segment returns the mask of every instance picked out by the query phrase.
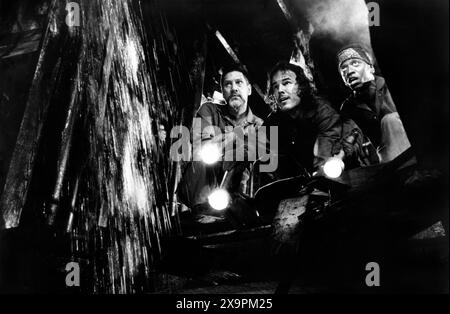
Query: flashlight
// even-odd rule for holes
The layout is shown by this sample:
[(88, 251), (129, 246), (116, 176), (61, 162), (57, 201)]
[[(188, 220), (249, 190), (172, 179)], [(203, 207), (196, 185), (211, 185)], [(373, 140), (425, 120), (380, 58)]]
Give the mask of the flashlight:
[(208, 198), (208, 201), (211, 207), (216, 210), (221, 211), (227, 208), (229, 204), (230, 200), (230, 196), (228, 192), (224, 189), (223, 188), (219, 188), (211, 193)]
[(336, 157), (332, 157), (324, 164), (323, 169), (324, 172), (327, 177), (334, 179), (340, 177), (345, 167), (345, 165), (342, 159)]
[(227, 190), (223, 187), (228, 176), (228, 171), (225, 171), (222, 181), (218, 189), (214, 190), (208, 197), (208, 202), (211, 207), (216, 210), (220, 211), (225, 210), (228, 206), (230, 202), (230, 196)]
[(208, 144), (203, 145), (201, 149), (199, 154), (202, 161), (207, 164), (211, 165), (217, 162), (221, 157), (221, 152), (218, 146), (214, 144), (210, 143), (206, 143)]

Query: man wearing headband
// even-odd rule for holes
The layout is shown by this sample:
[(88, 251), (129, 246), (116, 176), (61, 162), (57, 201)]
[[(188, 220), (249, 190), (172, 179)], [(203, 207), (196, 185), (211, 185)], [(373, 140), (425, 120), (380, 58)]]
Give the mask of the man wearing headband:
[(345, 84), (352, 92), (350, 96), (345, 100), (341, 107), (341, 114), (344, 119), (351, 119), (355, 121), (376, 148), (378, 156), (380, 162), (388, 162), (394, 159), (409, 148), (410, 144), (404, 128), (384, 79), (382, 77), (375, 75), (375, 70), (372, 58), (367, 49), (357, 44), (353, 44), (343, 48), (338, 52), (337, 57), (338, 69)]

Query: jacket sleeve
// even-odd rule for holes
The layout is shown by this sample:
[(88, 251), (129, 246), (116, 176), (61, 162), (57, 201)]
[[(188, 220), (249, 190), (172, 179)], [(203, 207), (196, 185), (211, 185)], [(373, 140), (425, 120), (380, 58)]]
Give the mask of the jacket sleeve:
[(385, 81), (383, 77), (377, 77), (376, 82), (377, 87), (376, 104), (376, 108), (378, 116), (380, 120), (387, 114), (397, 112), (397, 111), (396, 107), (389, 90)]
[(216, 104), (212, 103), (204, 103), (198, 110), (195, 119), (194, 117), (192, 136), (193, 150), (194, 158), (198, 157), (202, 143), (208, 142), (217, 145), (221, 148), (223, 153), (228, 147), (232, 147), (235, 137), (233, 132), (227, 132), (227, 130), (222, 131), (218, 125), (219, 124), (218, 117), (219, 115), (217, 111)]
[(361, 130), (356, 123), (352, 120), (347, 118), (348, 119), (343, 119), (342, 124), (342, 136), (339, 142), (335, 145), (335, 150), (344, 150), (346, 160), (347, 159), (355, 159), (359, 157), (362, 153), (362, 149), (364, 141), (364, 136)]
[(214, 118), (215, 113), (213, 112), (217, 109), (214, 108), (215, 104), (211, 103), (204, 103), (198, 110), (194, 119), (193, 124), (193, 134), (194, 140), (197, 139), (206, 140), (211, 138), (216, 135), (212, 127), (215, 123)]
[(314, 167), (316, 168), (320, 166), (330, 157), (338, 153), (334, 151), (335, 144), (340, 141), (342, 133), (342, 123), (339, 115), (325, 100), (318, 100), (313, 122), (317, 129), (317, 137), (316, 148), (314, 154), (315, 155), (314, 162)]

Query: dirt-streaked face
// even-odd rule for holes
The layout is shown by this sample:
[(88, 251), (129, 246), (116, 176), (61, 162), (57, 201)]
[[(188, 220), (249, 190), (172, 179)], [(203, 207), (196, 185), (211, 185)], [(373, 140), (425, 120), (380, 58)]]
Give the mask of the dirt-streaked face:
[(233, 71), (226, 74), (223, 80), (222, 90), (224, 98), (227, 104), (230, 108), (233, 113), (237, 116), (244, 114), (247, 110), (248, 104), (248, 96), (251, 95), (251, 86), (246, 78), (242, 72), (237, 71)]
[(370, 65), (362, 60), (357, 58), (352, 58), (345, 61), (340, 65), (339, 70), (342, 78), (345, 84), (354, 90), (359, 88), (365, 83), (374, 80), (374, 68)]
[(288, 111), (298, 106), (300, 103), (301, 98), (299, 94), (300, 90), (297, 82), (296, 75), (293, 71), (289, 70), (284, 71), (278, 71), (272, 76), (271, 81), (271, 88), (274, 96), (281, 111)]

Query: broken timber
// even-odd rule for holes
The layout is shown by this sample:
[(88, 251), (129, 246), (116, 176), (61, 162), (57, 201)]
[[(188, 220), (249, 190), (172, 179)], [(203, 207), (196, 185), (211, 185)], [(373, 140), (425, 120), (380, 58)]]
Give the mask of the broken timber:
[[(55, 85), (58, 79), (59, 73), (61, 66), (61, 58), (59, 53), (62, 48), (58, 31), (54, 29), (54, 25), (56, 17), (51, 9), (49, 19), (41, 45), (39, 57), (30, 90), (24, 114), (6, 178), (3, 192), (0, 201), (0, 230), (18, 227), (23, 209), (27, 198), (27, 194), (30, 186), (34, 165), (42, 133), (43, 126), (47, 115)], [(52, 1), (52, 9), (56, 7), (57, 1)]]

